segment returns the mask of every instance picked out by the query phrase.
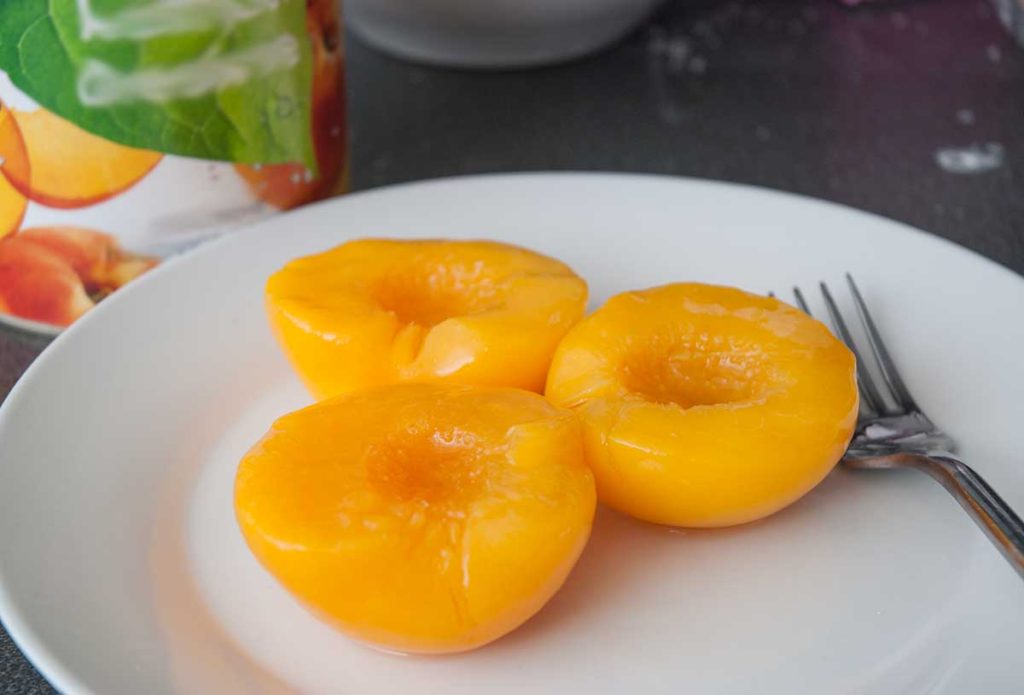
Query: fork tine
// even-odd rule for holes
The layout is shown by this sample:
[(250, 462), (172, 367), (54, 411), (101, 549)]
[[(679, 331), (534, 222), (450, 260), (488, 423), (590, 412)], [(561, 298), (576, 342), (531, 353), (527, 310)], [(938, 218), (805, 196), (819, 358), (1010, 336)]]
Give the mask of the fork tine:
[(793, 288), (793, 292), (798, 306), (803, 312), (809, 316), (813, 316), (805, 299), (800, 289), (794, 286)]
[(846, 279), (854, 299), (858, 314), (866, 331), (872, 351), (879, 365), (883, 377), (896, 401), (904, 411), (920, 411), (900, 375), (869, 312), (860, 292), (850, 273), (846, 273)]
[[(858, 376), (858, 386), (864, 397), (861, 399), (860, 408), (862, 415), (869, 417), (877, 417), (881, 411), (877, 407), (877, 398), (873, 401), (871, 395), (867, 393), (860, 386), (861, 380)], [(806, 300), (804, 295), (798, 286), (794, 286), (792, 289), (797, 305), (804, 313), (813, 318), (813, 315)], [(857, 363), (858, 369), (860, 369), (860, 360), (858, 356)]]
[(862, 358), (832, 296), (825, 283), (821, 282), (819, 284), (832, 322), (840, 338), (854, 354), (856, 361), (856, 368), (859, 387), (867, 408), (879, 414), (885, 414), (889, 412), (872, 376), (868, 371)]

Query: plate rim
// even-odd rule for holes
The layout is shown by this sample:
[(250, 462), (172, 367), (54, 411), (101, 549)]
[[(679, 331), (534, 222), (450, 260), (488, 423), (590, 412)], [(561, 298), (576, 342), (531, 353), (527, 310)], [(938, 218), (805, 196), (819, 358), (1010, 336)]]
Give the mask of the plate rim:
[[(353, 201), (371, 197), (401, 195), (405, 190), (435, 187), (454, 187), (481, 182), (501, 185), (548, 179), (557, 184), (604, 180), (714, 188), (768, 198), (785, 198), (796, 204), (830, 208), (894, 227), (926, 243), (934, 243), (981, 262), (990, 269), (1024, 283), (1024, 276), (999, 262), (947, 238), (884, 215), (826, 199), (760, 185), (697, 177), (608, 171), (539, 171), (447, 176), (399, 183), (362, 190), (306, 205), (300, 208), (242, 225), (167, 259), (157, 267), (119, 290), (55, 337), (40, 353), (15, 383), (0, 407), (0, 434), (5, 429), (9, 415), (30, 390), (55, 354), (65, 349), (64, 344), (77, 340), (78, 333), (90, 330), (96, 316), (119, 310), (123, 297), (166, 273), (177, 272), (178, 267), (204, 255), (217, 253), (221, 246), (231, 244), (248, 234), (327, 207), (343, 207)], [(30, 628), (5, 580), (4, 563), (0, 556), (0, 620), (11, 640), (28, 662), (58, 691), (70, 693), (94, 693), (91, 689), (50, 650), (39, 634)]]

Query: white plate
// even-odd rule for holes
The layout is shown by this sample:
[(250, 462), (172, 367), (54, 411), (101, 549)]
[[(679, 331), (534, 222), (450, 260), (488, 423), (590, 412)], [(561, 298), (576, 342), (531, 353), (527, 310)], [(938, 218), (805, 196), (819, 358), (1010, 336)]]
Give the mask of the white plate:
[(629, 692), (772, 693), (1023, 692), (1019, 645), (1024, 644), (1024, 586), (943, 489), (919, 474), (836, 472), (799, 504), (761, 523), (729, 530), (673, 532), (602, 512), (587, 551), (564, 589), (539, 615), (513, 634), (474, 653), (444, 658), (404, 658), (378, 653), (350, 642), (306, 613), (260, 569), (244, 547), (232, 516), (231, 486), (235, 464), (276, 416), (307, 401), (269, 334), (261, 305), (264, 278), (288, 259), (364, 235), (487, 237), (520, 243), (564, 259), (591, 281), (595, 305), (616, 291), (685, 278), (735, 284), (760, 292), (855, 274), (919, 401), (962, 442), (964, 455), (1018, 509), (1024, 508), (1024, 468), (1019, 446), (1023, 396), (1024, 280), (961, 248), (884, 219), (786, 194), (689, 180), (603, 175), (526, 175), (439, 181), (357, 195), (278, 218), (171, 262), (109, 300), (53, 343), (18, 384), (0, 411), (0, 614), (17, 642), (55, 686), (70, 693), (246, 693), (282, 690), (357, 693)]

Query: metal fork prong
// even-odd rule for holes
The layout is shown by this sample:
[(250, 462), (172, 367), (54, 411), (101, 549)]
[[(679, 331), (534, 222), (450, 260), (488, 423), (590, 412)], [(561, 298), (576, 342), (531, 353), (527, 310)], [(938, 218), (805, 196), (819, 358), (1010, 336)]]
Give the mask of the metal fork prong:
[(888, 414), (891, 410), (886, 407), (885, 403), (857, 348), (852, 336), (825, 282), (819, 284), (829, 314), (836, 331), (840, 338), (854, 354), (856, 361), (856, 369), (858, 380), (858, 384), (866, 406), (877, 414)]
[(902, 379), (888, 350), (850, 273), (846, 273), (846, 279), (852, 294), (858, 314), (867, 334), (870, 346), (878, 364), (883, 377), (888, 386), (893, 397), (904, 412), (920, 411)]
[(805, 299), (801, 291), (798, 287), (793, 287), (793, 292), (798, 306), (803, 312), (809, 316), (813, 316)]

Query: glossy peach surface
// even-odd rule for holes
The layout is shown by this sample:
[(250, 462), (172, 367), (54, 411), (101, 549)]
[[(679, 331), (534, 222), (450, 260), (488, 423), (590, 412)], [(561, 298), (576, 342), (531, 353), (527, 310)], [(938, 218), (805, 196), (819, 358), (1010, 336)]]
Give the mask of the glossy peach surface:
[(265, 568), (312, 611), (354, 638), (391, 650), (432, 653), (463, 651), (478, 647), (512, 630), (538, 611), (563, 583), (585, 545), (591, 529), (596, 501), (593, 478), (584, 463), (579, 425), (574, 415), (536, 394), (518, 390), (438, 384), (407, 384), (381, 387), (326, 401), (281, 418), (240, 463), (235, 486), (235, 511), (246, 542)]
[(467, 384), (511, 386), (538, 391), (543, 390), (549, 363), (559, 341), (584, 313), (587, 294), (586, 283), (561, 262), (521, 248), (495, 242), (422, 240), (416, 241), (366, 239), (349, 242), (326, 252), (292, 261), (270, 278), (265, 291), (271, 325), (300, 376), (316, 397), (328, 397), (371, 385), (411, 381), (442, 381)]
[(586, 456), (596, 478), (602, 502), (646, 521), (676, 526), (713, 527), (743, 523), (769, 515), (795, 501), (822, 480), (842, 456), (855, 426), (858, 400), (853, 356), (823, 325), (783, 302), (731, 288), (696, 284), (676, 284), (617, 295), (570, 332), (560, 346), (551, 365), (546, 394), (557, 404), (575, 409), (583, 423)]

